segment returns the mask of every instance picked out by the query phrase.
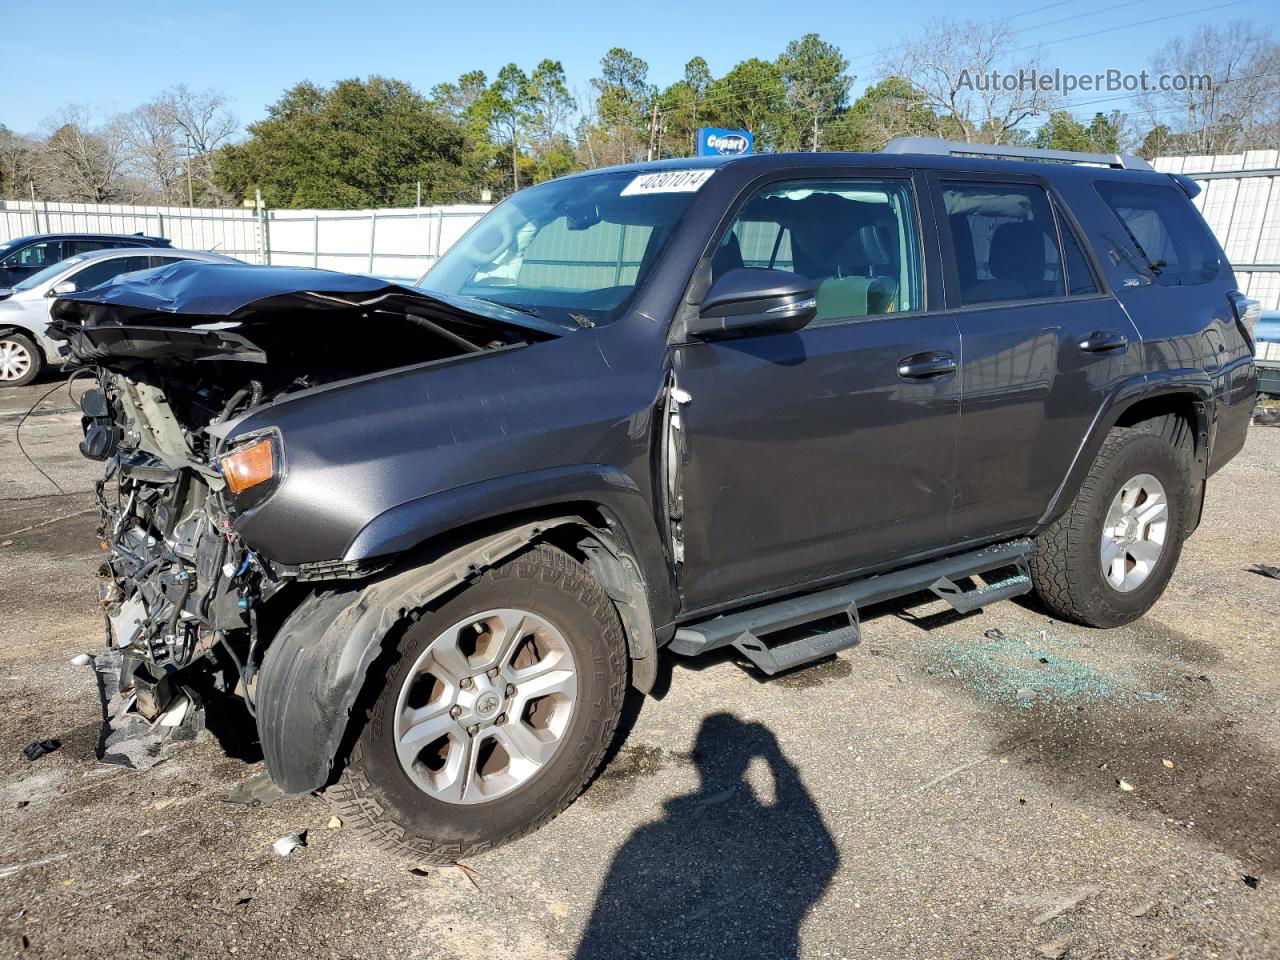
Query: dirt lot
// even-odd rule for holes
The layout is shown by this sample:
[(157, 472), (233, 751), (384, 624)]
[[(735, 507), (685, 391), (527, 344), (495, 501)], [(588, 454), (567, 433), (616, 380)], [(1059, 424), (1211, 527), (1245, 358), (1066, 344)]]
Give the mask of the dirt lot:
[[(901, 606), (870, 611), (862, 645), (818, 666), (765, 682), (728, 659), (672, 665), (668, 695), (644, 703), (614, 763), (570, 810), (534, 836), (458, 867), (425, 869), (364, 847), (312, 796), (253, 809), (224, 802), (230, 790), (258, 772), (251, 744), (238, 743), (236, 758), (208, 733), (146, 773), (96, 762), (98, 708), (92, 671), (68, 663), (103, 640), (93, 575), (97, 551), (85, 511), (95, 468), (77, 454), (78, 420), (59, 391), (23, 427), (24, 445), (66, 495), (29, 467), (14, 446), (14, 425), (49, 382), (0, 394), (0, 807), (0, 942), (16, 956), (77, 958), (265, 956), (485, 958), (728, 957), (808, 958), (1021, 957), (1280, 957), (1280, 582), (1246, 571), (1254, 561), (1280, 565), (1280, 429), (1255, 427), (1244, 452), (1211, 483), (1206, 515), (1165, 598), (1143, 621), (1106, 633), (1058, 624), (1030, 606), (1003, 603), (976, 617), (914, 617)], [(277, 837), (306, 829), (308, 846), (283, 859), (270, 849)], [(28, 763), (19, 751), (36, 738), (61, 739), (59, 751)]]

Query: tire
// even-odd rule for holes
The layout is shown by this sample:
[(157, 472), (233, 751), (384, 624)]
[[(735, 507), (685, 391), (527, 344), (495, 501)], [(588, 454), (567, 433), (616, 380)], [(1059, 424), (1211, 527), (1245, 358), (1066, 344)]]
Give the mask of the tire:
[(32, 382), (38, 377), (43, 367), (43, 354), (29, 335), (16, 331), (0, 334), (0, 387), (8, 387), (23, 386)]
[[(366, 690), (364, 721), (337, 781), (324, 795), (355, 832), (376, 845), (428, 863), (446, 863), (505, 844), (543, 825), (565, 809), (593, 778), (615, 733), (622, 707), (628, 664), (623, 630), (615, 608), (600, 584), (566, 552), (541, 544), (484, 573), (477, 581), (404, 629), (378, 689)], [(537, 624), (534, 647), (543, 646), (544, 633), (564, 649), (545, 654), (523, 673), (571, 663), (577, 691), (550, 756), (530, 775), (528, 758), (521, 754), (519, 768), (508, 759), (505, 774), (483, 775), (481, 771), (459, 782), (448, 778), (455, 749), (468, 761), (467, 742), (489, 763), (506, 755), (493, 745), (499, 734), (525, 742), (535, 717), (506, 717), (506, 709), (518, 714), (525, 682), (504, 686), (504, 675), (492, 680), (483, 668), (471, 678), (468, 691), (440, 666), (474, 662), (455, 658), (466, 637), (479, 635), (498, 648), (528, 623)], [(415, 728), (408, 720), (415, 707), (436, 717), (431, 723), (448, 723), (438, 709), (452, 702), (458, 712), (469, 695), (475, 698), (435, 749), (429, 744), (407, 767), (396, 749)], [(483, 720), (478, 717), (487, 690), (502, 698), (502, 713)], [(517, 641), (516, 655), (494, 654), (504, 673), (516, 669), (528, 638)], [(524, 613), (518, 627), (506, 628), (501, 619), (484, 620), (485, 613)], [(545, 702), (553, 722), (563, 707), (557, 696), (529, 702), (528, 711)], [(484, 731), (473, 738), (464, 737), (473, 721)], [(473, 627), (482, 622), (495, 625), (490, 632), (477, 634)], [(546, 669), (543, 677), (564, 674), (564, 670)], [(425, 684), (434, 690), (429, 695), (416, 693)], [(478, 793), (480, 789), (497, 794), (490, 799)], [(503, 785), (527, 776), (517, 787)]]
[[(1173, 427), (1154, 421), (1153, 426), (1112, 429), (1068, 511), (1038, 536), (1030, 565), (1034, 589), (1041, 602), (1060, 619), (1095, 627), (1116, 627), (1140, 618), (1161, 597), (1180, 556), (1191, 497), (1190, 471), (1191, 439), (1188, 431), (1176, 428), (1176, 418), (1169, 418)], [(1122, 558), (1104, 571), (1103, 538), (1109, 514), (1122, 490), (1136, 489), (1130, 485), (1144, 476), (1153, 478), (1166, 495), (1167, 509), (1161, 549), (1138, 584), (1130, 586), (1128, 582), (1139, 567), (1121, 547)], [(1108, 578), (1107, 571), (1124, 580), (1119, 587)]]

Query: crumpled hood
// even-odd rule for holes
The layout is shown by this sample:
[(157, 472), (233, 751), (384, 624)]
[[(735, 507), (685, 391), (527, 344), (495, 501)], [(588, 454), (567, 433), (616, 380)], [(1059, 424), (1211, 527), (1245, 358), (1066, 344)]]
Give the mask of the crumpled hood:
[[(182, 261), (168, 266), (129, 274), (113, 283), (56, 299), (51, 308), (50, 337), (72, 341), (72, 353), (85, 360), (101, 360), (100, 350), (138, 342), (179, 341), (189, 345), (203, 338), (223, 356), (230, 343), (250, 337), (253, 327), (265, 324), (298, 324), (292, 335), (307, 336), (308, 319), (333, 319), (333, 311), (342, 311), (375, 325), (379, 314), (400, 314), (448, 324), (462, 334), (506, 331), (537, 339), (561, 335), (571, 329), (484, 301), (441, 295), (369, 277), (315, 269)], [(236, 351), (248, 358), (252, 348)], [(368, 334), (374, 328), (366, 325), (362, 332)]]

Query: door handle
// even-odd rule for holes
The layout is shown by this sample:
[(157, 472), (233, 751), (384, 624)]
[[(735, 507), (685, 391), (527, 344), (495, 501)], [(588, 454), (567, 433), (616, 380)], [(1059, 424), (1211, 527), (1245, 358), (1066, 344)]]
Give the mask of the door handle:
[(905, 357), (899, 363), (897, 370), (898, 378), (923, 380), (937, 378), (956, 372), (957, 362), (954, 356), (949, 353), (939, 352), (925, 352)]
[(1079, 342), (1078, 346), (1081, 351), (1093, 353), (1124, 350), (1128, 346), (1128, 339), (1124, 334), (1113, 331), (1095, 331)]

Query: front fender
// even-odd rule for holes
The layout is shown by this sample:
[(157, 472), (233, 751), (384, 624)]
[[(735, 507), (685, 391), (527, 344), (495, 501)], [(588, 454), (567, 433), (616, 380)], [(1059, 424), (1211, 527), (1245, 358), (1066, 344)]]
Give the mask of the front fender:
[(288, 794), (302, 794), (325, 786), (347, 729), (348, 719), (374, 660), (381, 654), (387, 633), (410, 612), (420, 608), (524, 547), (543, 531), (566, 520), (529, 523), (459, 547), (424, 566), (413, 566), (390, 574), (372, 583), (313, 593), (300, 604), (280, 628), (264, 657), (255, 692), (258, 729), (267, 768), (274, 782)]
[(477, 482), (403, 503), (378, 515), (358, 533), (342, 560), (350, 562), (403, 553), (440, 535), (476, 523), (585, 501), (599, 508), (624, 549), (636, 560), (648, 594), (654, 624), (668, 624), (676, 612), (676, 593), (666, 552), (649, 502), (631, 477), (616, 469), (602, 465), (587, 464), (544, 469)]

